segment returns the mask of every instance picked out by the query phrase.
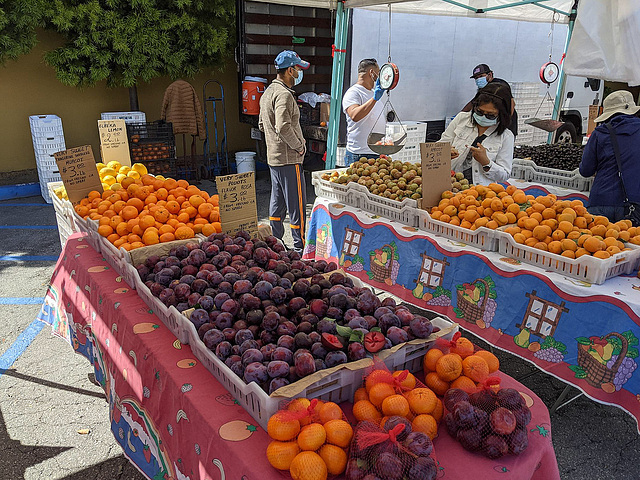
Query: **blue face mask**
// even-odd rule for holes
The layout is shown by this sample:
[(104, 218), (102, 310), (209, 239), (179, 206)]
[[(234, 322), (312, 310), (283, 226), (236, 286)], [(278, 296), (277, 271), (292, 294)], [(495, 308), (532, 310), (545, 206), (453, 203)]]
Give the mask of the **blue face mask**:
[(486, 117), (482, 115), (478, 115), (478, 114), (474, 112), (473, 117), (476, 123), (481, 126), (484, 127), (489, 127), (497, 124), (497, 118), (492, 120), (487, 119)]
[(303, 74), (304, 74), (303, 70), (297, 70), (298, 74), (298, 75), (294, 80), (294, 86), (296, 86), (300, 84), (302, 82), (303, 78)]
[(488, 83), (487, 78), (484, 76), (475, 79), (475, 82), (479, 90), (485, 87)]

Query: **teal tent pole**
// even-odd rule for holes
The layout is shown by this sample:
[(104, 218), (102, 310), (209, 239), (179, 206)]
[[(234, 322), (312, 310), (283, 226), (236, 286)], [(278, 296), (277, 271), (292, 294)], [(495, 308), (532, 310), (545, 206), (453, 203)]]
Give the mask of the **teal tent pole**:
[(341, 106), (342, 90), (346, 57), (346, 50), (348, 27), (349, 10), (345, 10), (342, 0), (337, 5), (335, 35), (335, 46), (333, 55), (331, 93), (330, 112), (328, 127), (326, 161), (325, 165), (327, 169), (331, 169), (335, 168), (336, 162), (338, 137)]
[[(560, 65), (560, 69), (556, 94), (553, 111), (552, 119), (558, 120), (561, 106), (563, 99), (566, 77), (563, 66), (565, 61), (562, 61)], [(565, 56), (571, 39), (577, 13), (577, 5), (578, 1), (576, 0), (573, 5), (569, 18), (568, 31), (564, 49), (564, 54)], [(548, 143), (552, 144), (554, 132), (550, 132), (548, 136)]]

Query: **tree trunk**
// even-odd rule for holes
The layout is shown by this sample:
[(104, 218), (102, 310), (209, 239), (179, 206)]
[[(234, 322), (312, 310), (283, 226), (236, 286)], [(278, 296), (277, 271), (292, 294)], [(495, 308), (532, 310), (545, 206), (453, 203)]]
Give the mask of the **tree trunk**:
[(129, 90), (130, 111), (139, 111), (139, 106), (137, 90), (137, 86), (133, 85), (135, 86), (129, 87)]

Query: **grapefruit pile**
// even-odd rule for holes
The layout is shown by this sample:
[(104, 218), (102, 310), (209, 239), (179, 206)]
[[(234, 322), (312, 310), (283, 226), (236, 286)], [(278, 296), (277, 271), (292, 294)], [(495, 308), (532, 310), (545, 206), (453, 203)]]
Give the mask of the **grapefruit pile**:
[(432, 440), (437, 434), (438, 425), (443, 415), (443, 404), (432, 390), (419, 384), (414, 376), (407, 371), (397, 371), (392, 374), (385, 370), (372, 370), (365, 380), (365, 386), (358, 389), (354, 396), (353, 415), (359, 422), (367, 421), (380, 425), (383, 429), (389, 419), (393, 417), (404, 417), (411, 423), (412, 431), (418, 431), (428, 435)]
[(438, 206), (432, 208), (431, 215), (433, 219), (473, 230), (483, 227), (494, 229), (502, 227), (518, 243), (574, 259), (586, 255), (604, 259), (628, 249), (623, 242), (640, 245), (640, 228), (633, 227), (629, 219), (613, 223), (603, 216), (595, 216), (589, 213), (580, 200), (558, 200), (555, 195), (538, 196), (528, 195), (511, 184), (505, 189), (501, 184), (493, 183), (487, 186), (478, 185), (456, 194), (446, 190)]
[(325, 480), (328, 475), (340, 475), (345, 471), (348, 459), (348, 449), (353, 436), (353, 429), (344, 419), (344, 415), (340, 407), (332, 402), (310, 401), (304, 397), (291, 402), (286, 409), (278, 412), (269, 419), (267, 430), (272, 440), (266, 451), (268, 461), (275, 469), (289, 471), (293, 480)]
[(468, 393), (476, 392), (490, 374), (496, 372), (499, 368), (499, 360), (491, 352), (480, 350), (476, 352), (473, 343), (465, 338), (461, 337), (456, 340), (447, 353), (437, 348), (432, 348), (428, 350), (423, 359), (423, 364), (425, 375), (425, 384), (442, 397), (450, 388), (460, 389)]
[(110, 166), (99, 170), (105, 188), (104, 192), (92, 191), (73, 208), (79, 216), (99, 222), (98, 232), (116, 247), (128, 250), (170, 241), (193, 238), (196, 234), (201, 233), (206, 236), (221, 232), (218, 195), (210, 195), (185, 181), (146, 174), (139, 175), (140, 168), (129, 170), (128, 174), (118, 173), (115, 178), (111, 173), (116, 170)]

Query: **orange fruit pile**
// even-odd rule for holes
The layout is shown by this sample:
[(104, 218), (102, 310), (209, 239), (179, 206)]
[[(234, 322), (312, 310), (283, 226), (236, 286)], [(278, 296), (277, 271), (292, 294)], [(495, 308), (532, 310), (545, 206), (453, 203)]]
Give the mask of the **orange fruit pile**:
[(317, 401), (315, 408), (311, 408), (311, 401), (305, 398), (299, 398), (291, 402), (286, 409), (278, 412), (269, 419), (267, 430), (272, 440), (266, 451), (268, 461), (277, 470), (288, 470), (294, 480), (326, 480), (328, 475), (340, 475), (345, 471), (348, 458), (347, 452), (353, 436), (353, 428), (343, 419), (344, 415), (340, 407), (333, 402)]
[(456, 339), (448, 354), (437, 348), (432, 348), (428, 350), (423, 359), (423, 366), (425, 374), (425, 383), (438, 395), (444, 395), (449, 388), (457, 388), (470, 393), (477, 391), (479, 385), (483, 384), (489, 375), (499, 369), (499, 359), (490, 352), (482, 350), (475, 352), (473, 343), (464, 337)]
[(433, 219), (473, 230), (483, 227), (497, 229), (501, 227), (519, 243), (573, 259), (586, 255), (591, 255), (597, 258), (605, 259), (626, 249), (624, 242), (640, 245), (640, 228), (634, 227), (628, 219), (613, 223), (605, 217), (590, 215), (580, 200), (558, 200), (555, 195), (538, 196), (528, 195), (511, 184), (505, 189), (501, 184), (493, 183), (487, 186), (478, 185), (455, 194), (449, 191), (444, 192), (438, 206), (432, 208), (431, 215)]
[(99, 223), (98, 232), (116, 247), (128, 250), (170, 241), (193, 238), (198, 233), (208, 236), (221, 231), (218, 195), (210, 195), (184, 180), (164, 179), (145, 174), (138, 178), (127, 177), (121, 180), (121, 188), (116, 190), (92, 191), (74, 207), (77, 214), (83, 218), (88, 218)]
[(432, 440), (437, 434), (437, 428), (443, 414), (443, 405), (432, 390), (417, 383), (415, 376), (407, 371), (395, 371), (390, 377), (396, 379), (396, 383), (391, 384), (389, 380), (390, 374), (385, 370), (374, 370), (365, 378), (365, 386), (357, 390), (354, 395), (353, 415), (359, 421), (369, 421), (377, 424), (384, 428), (386, 421), (393, 416), (403, 417), (412, 422), (412, 430), (426, 433)]

